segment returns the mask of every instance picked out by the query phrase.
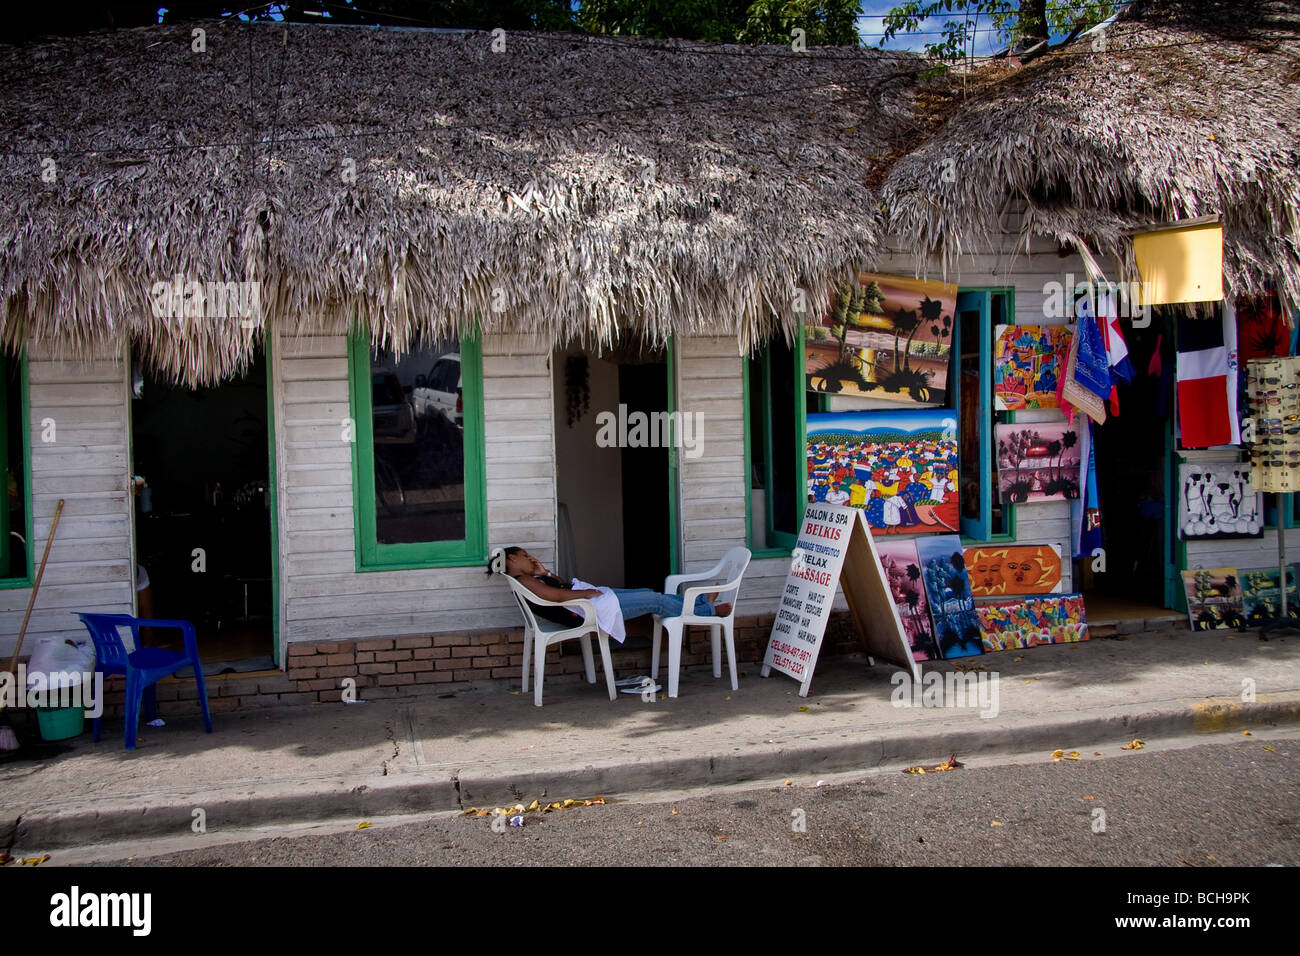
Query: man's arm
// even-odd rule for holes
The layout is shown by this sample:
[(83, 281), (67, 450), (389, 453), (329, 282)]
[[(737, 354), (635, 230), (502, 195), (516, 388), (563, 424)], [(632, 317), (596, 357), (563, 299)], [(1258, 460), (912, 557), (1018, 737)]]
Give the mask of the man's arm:
[(599, 596), (601, 592), (595, 589), (574, 590), (554, 587), (546, 584), (531, 576), (521, 576), (517, 579), (523, 587), (544, 600), (560, 602), (581, 598), (593, 598)]

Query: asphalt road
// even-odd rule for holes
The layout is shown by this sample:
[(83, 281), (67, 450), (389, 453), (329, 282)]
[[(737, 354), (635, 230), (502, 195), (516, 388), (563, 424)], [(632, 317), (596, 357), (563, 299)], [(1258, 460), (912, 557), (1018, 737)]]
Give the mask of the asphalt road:
[[(1026, 756), (1023, 763), (975, 766), (922, 776), (895, 771), (839, 776), (819, 786), (807, 779), (699, 794), (667, 795), (524, 815), (524, 826), (494, 831), (490, 818), (442, 813), (408, 822), (376, 821), (370, 828), (316, 833), (304, 830), (157, 856), (162, 845), (142, 845), (114, 865), (230, 866), (447, 865), (816, 865), (839, 866), (1013, 865), (1300, 866), (1300, 733), (1276, 733), (1263, 736), (1223, 736), (1208, 744), (1122, 753), (1118, 743), (1080, 752), (1081, 760), (1053, 762), (1047, 754)], [(551, 794), (550, 800), (595, 796), (591, 794)], [(53, 862), (78, 862), (75, 851)]]

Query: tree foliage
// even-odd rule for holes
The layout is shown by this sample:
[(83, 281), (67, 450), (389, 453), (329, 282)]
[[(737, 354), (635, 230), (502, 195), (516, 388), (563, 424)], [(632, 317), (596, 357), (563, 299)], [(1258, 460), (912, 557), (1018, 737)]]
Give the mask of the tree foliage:
[(978, 31), (992, 30), (999, 43), (1013, 43), (1021, 39), (1035, 41), (1069, 34), (1086, 29), (1112, 16), (1124, 4), (1122, 0), (965, 0), (908, 0), (893, 7), (884, 18), (884, 34), (881, 45), (900, 35), (927, 29), (923, 25), (932, 17), (945, 17), (939, 40), (924, 42), (926, 54), (943, 62), (963, 58)]

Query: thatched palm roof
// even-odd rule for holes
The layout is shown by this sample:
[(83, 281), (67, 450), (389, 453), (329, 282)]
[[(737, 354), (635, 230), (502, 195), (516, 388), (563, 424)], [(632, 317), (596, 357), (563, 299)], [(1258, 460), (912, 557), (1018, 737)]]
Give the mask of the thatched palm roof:
[[(160, 280), (261, 281), (267, 321), (297, 328), (368, 326), (384, 341), (402, 345), (419, 333), (448, 333), (479, 315), (485, 329), (529, 328), (554, 337), (610, 341), (622, 321), (656, 338), (718, 324), (747, 343), (778, 321), (792, 328), (794, 287), (818, 291), (845, 268), (868, 262), (881, 240), (876, 192), (885, 159), (912, 127), (917, 58), (906, 54), (737, 48), (510, 33), (504, 53), (492, 53), (490, 34), (306, 26), (262, 26), (205, 24), (207, 51), (192, 53), (190, 28), (147, 28), (0, 50), (0, 124), (6, 152), (0, 159), (0, 320), (10, 348), (33, 334), (78, 350), (89, 342), (129, 335), (153, 366), (188, 383), (207, 382), (242, 365), (262, 331), (232, 321), (178, 322), (151, 315), (150, 287)], [(42, 157), (55, 158), (57, 181), (42, 182)]]
[(1218, 214), (1225, 236), (1225, 281), (1231, 294), (1259, 292), (1272, 279), (1292, 306), (1300, 304), (1300, 6), (1293, 0), (1166, 0), (1134, 7), (1108, 28), (1017, 70), (995, 67), (971, 77), (967, 96), (940, 132), (894, 166), (882, 190), (892, 226), (920, 258), (937, 253), (949, 268), (959, 254), (989, 246), (1000, 215), (1014, 199), (1029, 204), (1023, 230), (1120, 258), (1131, 270), (1131, 247), (1124, 230), (1156, 222)]

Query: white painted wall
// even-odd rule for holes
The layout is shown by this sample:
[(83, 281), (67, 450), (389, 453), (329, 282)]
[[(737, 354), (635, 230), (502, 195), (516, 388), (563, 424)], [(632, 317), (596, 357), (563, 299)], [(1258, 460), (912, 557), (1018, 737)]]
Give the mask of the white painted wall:
[[(29, 347), (29, 414), (33, 523), (33, 575), (45, 548), (58, 499), (66, 501), (22, 649), (27, 656), (41, 636), (87, 637), (84, 627), (75, 615), (76, 610), (131, 614), (134, 606), (134, 561), (132, 557), (131, 500), (127, 485), (129, 471), (128, 436), (130, 412), (127, 367), (118, 354), (101, 347), (87, 363), (57, 361), (43, 347)], [(0, 652), (8, 665), (31, 591), (30, 587), (0, 590)], [(45, 421), (54, 421), (54, 442), (41, 440)]]
[[(506, 587), (479, 567), (357, 572), (356, 565), (350, 444), (341, 439), (340, 424), (349, 414), (346, 338), (342, 335), (294, 336), (283, 335), (276, 353), (276, 418), (279, 431), (277, 462), (280, 482), (282, 642), (340, 640), (518, 626), (520, 615)], [(556, 500), (552, 382), (549, 343), (523, 336), (486, 335), (483, 344), (488, 546), (522, 545), (548, 563), (554, 561)]]

